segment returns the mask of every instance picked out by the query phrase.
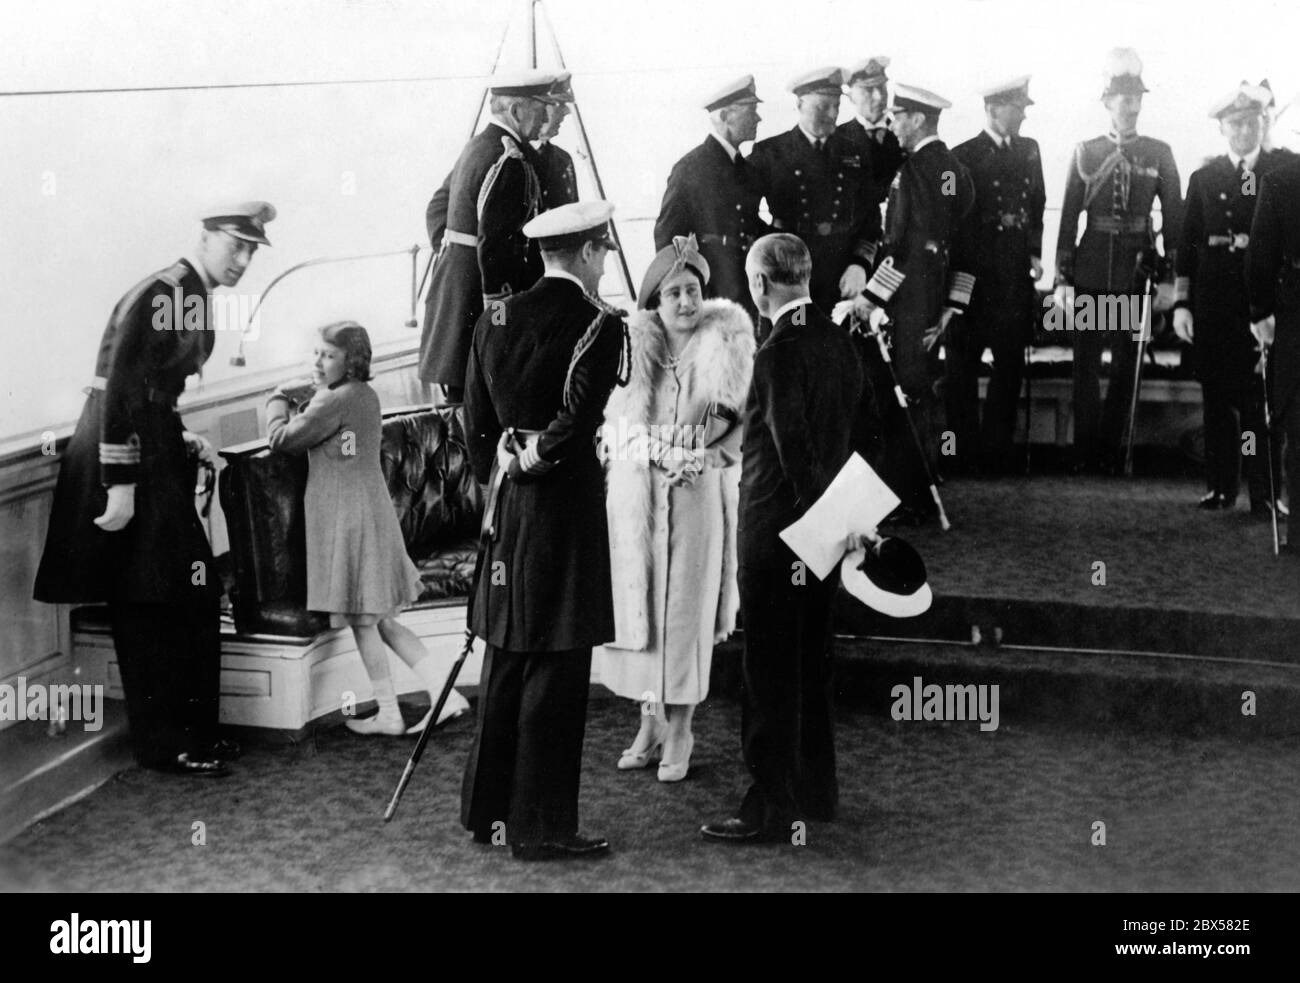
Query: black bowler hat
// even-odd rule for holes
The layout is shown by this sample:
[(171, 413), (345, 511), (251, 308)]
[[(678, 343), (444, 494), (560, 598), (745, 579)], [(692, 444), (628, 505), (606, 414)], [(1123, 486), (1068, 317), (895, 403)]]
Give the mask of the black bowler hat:
[(841, 563), (841, 578), (846, 590), (873, 610), (891, 617), (912, 617), (922, 614), (930, 608), (933, 598), (927, 579), (926, 568), (920, 556), (910, 544), (896, 537), (887, 537), (846, 554)]

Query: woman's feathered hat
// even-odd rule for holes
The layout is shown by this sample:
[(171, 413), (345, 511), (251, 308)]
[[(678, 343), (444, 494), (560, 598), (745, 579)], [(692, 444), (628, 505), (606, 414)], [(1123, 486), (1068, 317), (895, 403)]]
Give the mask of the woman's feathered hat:
[(710, 278), (710, 267), (699, 251), (696, 237), (693, 233), (687, 236), (675, 236), (670, 244), (659, 251), (652, 260), (644, 276), (638, 296), (640, 309), (646, 309), (647, 300), (656, 295), (662, 283), (688, 266), (698, 270), (703, 280), (703, 284), (707, 284)]

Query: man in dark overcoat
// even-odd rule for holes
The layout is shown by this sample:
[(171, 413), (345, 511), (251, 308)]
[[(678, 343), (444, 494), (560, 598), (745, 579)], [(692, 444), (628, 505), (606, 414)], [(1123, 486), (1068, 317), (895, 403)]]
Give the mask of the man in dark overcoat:
[(477, 323), (467, 374), (465, 411), (468, 448), (475, 475), (489, 486), (484, 543), (479, 552), (471, 627), (486, 643), (478, 732), (467, 763), (462, 790), (462, 822), (478, 842), (489, 842), (501, 821), (516, 858), (553, 859), (606, 852), (608, 841), (578, 835), (578, 794), (592, 647), (613, 640), (614, 628), (603, 476), (594, 442), (609, 393), (627, 378), (626, 330), (620, 313), (599, 300), (597, 293), (611, 239), (609, 202), (572, 203), (542, 214), (526, 226), (526, 234), (539, 242), (547, 269), (535, 287), (492, 304)]
[(744, 632), (742, 746), (752, 784), (733, 817), (701, 827), (705, 838), (730, 842), (790, 841), (795, 820), (833, 820), (838, 802), (831, 700), (831, 610), (839, 580), (838, 567), (822, 581), (804, 567), (778, 535), (819, 499), (850, 455), (853, 415), (861, 398), (863, 374), (847, 333), (810, 302), (811, 257), (805, 243), (791, 234), (773, 234), (756, 241), (747, 260), (747, 273), (756, 305), (774, 327), (757, 352), (744, 418), (744, 443), (738, 519), (739, 584)]
[(215, 343), (209, 293), (217, 286), (236, 286), (259, 244), (268, 244), (264, 227), (276, 214), (266, 202), (251, 202), (210, 211), (195, 253), (142, 280), (116, 304), (101, 340), (95, 371), (77, 427), (63, 455), (34, 596), (48, 603), (107, 603), (136, 759), (146, 767), (195, 776), (226, 775), (225, 759), (239, 753), (236, 744), (218, 738), (220, 580), (207, 536), (195, 509), (196, 455), (215, 463), (209, 442), (185, 429), (175, 406), (189, 376), (200, 371)]
[[(1262, 178), (1292, 156), (1285, 151), (1261, 149), (1262, 120), (1271, 94), (1264, 88), (1242, 84), (1216, 103), (1210, 112), (1228, 141), (1228, 153), (1213, 158), (1190, 176), (1182, 232), (1175, 267), (1174, 329), (1181, 338), (1192, 345), (1191, 355), (1203, 392), (1204, 443), (1207, 492), (1197, 506), (1205, 510), (1230, 510), (1236, 506), (1244, 462), (1252, 514), (1268, 517), (1270, 506), (1268, 461), (1265, 455), (1264, 385), (1258, 369), (1259, 347), (1250, 332), (1250, 309), (1245, 272), (1250, 230)], [(1280, 457), (1274, 456), (1275, 481), (1280, 480)], [(1253, 436), (1243, 445), (1243, 432)]]
[[(951, 323), (945, 342), (947, 426), (954, 433), (958, 466), (998, 472), (1009, 470), (1025, 356), (1040, 309), (1035, 285), (1043, 270), (1041, 264), (1045, 192), (1041, 158), (1037, 141), (1019, 134), (1027, 106), (1034, 104), (1028, 93), (1028, 75), (992, 87), (983, 93), (987, 124), (981, 133), (954, 148), (952, 153), (969, 169), (975, 189), (975, 208), (971, 216), (970, 266), (977, 279), (968, 315)], [(980, 362), (985, 347), (990, 347), (995, 358), (980, 422), (978, 389)]]
[[(1300, 158), (1292, 157), (1263, 178), (1251, 228), (1246, 267), (1252, 333), (1267, 349), (1268, 398), (1275, 441), (1285, 441), (1283, 457), (1288, 494), (1293, 497), (1300, 486), (1300, 341)], [(1287, 552), (1296, 553), (1296, 544), (1289, 542), (1289, 531)]]
[(755, 139), (759, 117), (754, 76), (744, 75), (713, 93), (703, 102), (712, 126), (709, 135), (675, 164), (669, 176), (654, 231), (655, 249), (662, 250), (676, 237), (694, 234), (711, 271), (710, 294), (740, 303), (756, 321), (757, 316), (744, 274), (745, 257), (753, 241), (768, 231), (759, 216), (760, 195), (740, 146)]
[(462, 402), (466, 365), (474, 326), (486, 303), (529, 288), (541, 274), (541, 263), (535, 244), (522, 234), (522, 226), (539, 212), (541, 204), (539, 160), (529, 141), (537, 138), (546, 122), (555, 74), (531, 71), (495, 80), (490, 89), (490, 104), (493, 120), (465, 147), (450, 176), (443, 217), (440, 195), (435, 193), (425, 216), (432, 237), (441, 228), (440, 247), (431, 275), (420, 348), (419, 377), (424, 382), (442, 385), (447, 402)]

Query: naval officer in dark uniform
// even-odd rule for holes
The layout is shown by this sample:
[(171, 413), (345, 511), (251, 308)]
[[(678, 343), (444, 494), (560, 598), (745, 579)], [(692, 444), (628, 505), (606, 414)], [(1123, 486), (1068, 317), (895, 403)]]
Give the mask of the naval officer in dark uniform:
[(704, 101), (712, 129), (707, 138), (673, 165), (653, 232), (656, 251), (667, 247), (676, 237), (694, 234), (711, 271), (710, 294), (739, 303), (757, 320), (744, 272), (745, 257), (753, 241), (768, 231), (759, 216), (760, 194), (754, 182), (752, 170), (741, 152), (742, 144), (754, 140), (760, 117), (757, 110), (758, 98), (752, 74), (726, 84)]
[[(1017, 405), (1024, 371), (1024, 349), (1030, 342), (1039, 310), (1035, 285), (1043, 270), (1041, 264), (1045, 191), (1041, 158), (1036, 140), (1019, 135), (1027, 106), (1034, 104), (1028, 93), (1028, 75), (993, 87), (983, 93), (986, 118), (984, 131), (953, 149), (953, 154), (969, 169), (975, 188), (975, 209), (971, 218), (971, 267), (976, 279), (969, 315), (952, 323), (945, 342), (946, 393), (948, 428), (955, 434), (957, 466), (1000, 472), (1011, 468)], [(984, 348), (992, 347), (994, 363), (986, 394), (981, 428), (979, 415), (978, 374)]]
[[(556, 136), (574, 101), (570, 71), (558, 73), (549, 93), (555, 102), (549, 107), (547, 121), (534, 148), (537, 154), (542, 210), (578, 200), (576, 172), (571, 155), (562, 148), (553, 144), (552, 139)], [(431, 246), (436, 255), (441, 248), (446, 230), (453, 170), (446, 177), (426, 207), (426, 227)]]
[(597, 294), (607, 252), (614, 247), (608, 223), (614, 207), (603, 200), (570, 204), (544, 213), (525, 226), (525, 234), (539, 242), (546, 266), (543, 278), (529, 290), (505, 298), (499, 312), (486, 311), (476, 326), (468, 370), (465, 408), (468, 451), (477, 479), (490, 485), (484, 525), (491, 530), (479, 552), (471, 627), (486, 643), (478, 732), (467, 763), (462, 790), (462, 821), (478, 842), (490, 842), (495, 824), (503, 821), (513, 852), (520, 859), (553, 859), (605, 852), (607, 841), (578, 835), (578, 794), (592, 647), (613, 640), (614, 628), (603, 476), (594, 442), (607, 399), (616, 384), (626, 383), (630, 353), (622, 313), (601, 302)]
[(237, 755), (238, 747), (217, 735), (220, 662), (219, 620), (221, 585), (207, 536), (194, 507), (195, 456), (216, 463), (209, 442), (185, 429), (175, 406), (189, 376), (198, 372), (212, 353), (216, 335), (210, 319), (210, 290), (238, 284), (259, 244), (268, 244), (264, 227), (276, 214), (267, 202), (250, 202), (209, 211), (195, 252), (141, 281), (116, 304), (103, 335), (86, 403), (62, 460), (42, 559), (35, 584), (34, 598), (51, 603), (107, 603), (135, 755), (145, 767), (196, 776), (226, 775), (225, 759)]
[(578, 201), (577, 177), (572, 157), (567, 151), (553, 143), (575, 100), (570, 71), (563, 71), (557, 75), (550, 91), (553, 102), (549, 109), (547, 121), (539, 137), (535, 147), (540, 163), (538, 173), (541, 186), (541, 211)]
[(893, 178), (905, 156), (897, 138), (890, 129), (886, 114), (888, 100), (886, 71), (891, 61), (888, 57), (877, 55), (849, 67), (846, 72), (846, 91), (856, 110), (854, 118), (840, 125), (837, 131), (862, 152), (869, 162), (868, 173), (874, 202), (878, 207), (884, 204)]
[[(1169, 144), (1135, 132), (1144, 92), (1141, 61), (1132, 49), (1116, 49), (1108, 56), (1106, 73), (1109, 80), (1101, 98), (1111, 117), (1112, 131), (1077, 145), (1068, 168), (1056, 253), (1057, 274), (1054, 301), (1061, 310), (1074, 313), (1076, 303), (1089, 296), (1098, 315), (1090, 325), (1073, 315), (1073, 397), (1075, 468), (1110, 473), (1118, 468), (1123, 454), (1122, 441), (1132, 396), (1138, 340), (1133, 328), (1139, 317), (1141, 282), (1139, 266), (1156, 268), (1156, 241), (1151, 207), (1159, 199), (1163, 245), (1167, 256), (1175, 249), (1181, 234), (1183, 202), (1178, 171)], [(1101, 408), (1100, 375), (1103, 350), (1109, 346), (1112, 354), (1105, 407)], [(1087, 213), (1085, 233), (1078, 237), (1079, 218)]]
[[(1286, 442), (1283, 456), (1287, 493), (1293, 497), (1300, 485), (1300, 296), (1300, 159), (1293, 154), (1261, 180), (1246, 258), (1246, 270), (1252, 333), (1267, 350), (1268, 398), (1275, 442)], [(1286, 550), (1295, 555), (1298, 546), (1289, 540), (1289, 518)]]
[(497, 79), (490, 87), (490, 106), (493, 121), (469, 142), (454, 167), (448, 187), (444, 220), (437, 193), (425, 214), (431, 237), (441, 228), (440, 251), (435, 260), (429, 288), (420, 350), (419, 376), (422, 381), (442, 385), (447, 402), (463, 400), (464, 374), (474, 326), (486, 303), (530, 287), (542, 273), (536, 246), (520, 230), (541, 209), (540, 162), (529, 141), (537, 138), (546, 122), (556, 76), (552, 73), (531, 71)]
[(744, 760), (753, 781), (736, 814), (701, 828), (702, 835), (711, 840), (742, 842), (790, 840), (795, 820), (834, 820), (838, 799), (831, 700), (831, 611), (839, 580), (838, 566), (823, 580), (804, 570), (778, 534), (807, 511), (825, 491), (851, 453), (851, 419), (862, 398), (863, 375), (847, 334), (814, 305), (808, 295), (812, 260), (804, 243), (791, 234), (772, 234), (755, 242), (746, 267), (756, 306), (774, 327), (757, 351), (744, 417), (744, 442), (737, 531), (740, 599), (745, 633), (742, 738)]
[[(1241, 84), (1217, 103), (1210, 112), (1228, 141), (1228, 153), (1212, 159), (1190, 176), (1182, 232), (1175, 268), (1174, 328), (1180, 338), (1192, 345), (1192, 358), (1203, 389), (1204, 438), (1207, 490), (1198, 507), (1208, 510), (1233, 509), (1239, 493), (1243, 461), (1242, 431), (1254, 434), (1253, 452), (1243, 456), (1252, 513), (1267, 517), (1270, 508), (1268, 462), (1265, 456), (1264, 386), (1257, 368), (1259, 357), (1257, 342), (1251, 334), (1245, 267), (1260, 180), (1291, 156), (1283, 151), (1261, 149), (1262, 124), (1271, 93), (1259, 87)], [(1280, 477), (1280, 458), (1274, 458), (1274, 474)]]
[(757, 143), (748, 161), (757, 191), (766, 198), (774, 229), (796, 235), (807, 244), (813, 263), (811, 294), (814, 303), (827, 312), (842, 298), (856, 296), (866, 283), (880, 238), (881, 216), (872, 191), (869, 157), (836, 129), (843, 79), (842, 69), (828, 66), (793, 79), (788, 88), (796, 97), (800, 121), (790, 130)]
[[(887, 225), (882, 259), (853, 308), (860, 323), (879, 328), (890, 322), (891, 358), (924, 451), (918, 450), (903, 409), (894, 400), (881, 400), (885, 434), (882, 476), (902, 501), (893, 518), (915, 524), (937, 514), (921, 452), (932, 462), (936, 461), (941, 407), (936, 388), (941, 376), (937, 344), (953, 318), (967, 309), (976, 280), (970, 267), (970, 219), (976, 194), (968, 171), (939, 138), (937, 130), (940, 113), (952, 103), (928, 90), (896, 83), (890, 107), (893, 131), (909, 155), (893, 180), (886, 212)], [(878, 394), (893, 389), (886, 374), (873, 379)]]

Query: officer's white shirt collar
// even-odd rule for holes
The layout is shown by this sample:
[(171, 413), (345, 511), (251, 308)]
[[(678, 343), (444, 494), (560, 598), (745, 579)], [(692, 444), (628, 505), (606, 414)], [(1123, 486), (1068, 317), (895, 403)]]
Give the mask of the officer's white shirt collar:
[(1005, 137), (997, 133), (997, 132), (986, 126), (983, 130), (998, 147), (1009, 146), (1010, 142), (1010, 137)]
[(829, 137), (817, 137), (808, 132), (801, 124), (798, 124), (798, 129), (809, 142), (812, 147), (816, 148), (819, 141), (825, 141)]
[(724, 138), (715, 132), (709, 134), (720, 144), (727, 153), (730, 159), (734, 162), (739, 152), (738, 148), (734, 147)]
[(568, 271), (556, 268), (546, 268), (543, 275), (546, 278), (562, 279), (571, 281), (577, 285), (585, 293), (587, 292), (585, 286), (579, 278)]
[(1235, 170), (1240, 161), (1245, 160), (1245, 170), (1254, 172), (1263, 147), (1256, 147), (1251, 153), (1246, 155), (1244, 158), (1229, 150), (1228, 155), (1230, 161)]
[(187, 253), (183, 257), (189, 264), (196, 271), (204, 285), (205, 289), (210, 292), (218, 285), (211, 279), (204, 266), (197, 257), (196, 254)]
[(777, 324), (784, 315), (789, 312), (800, 306), (811, 303), (811, 297), (805, 296), (791, 301), (783, 305), (774, 312), (771, 318), (772, 325)]
[(940, 137), (936, 134), (931, 134), (920, 141), (913, 147), (911, 153), (914, 154), (918, 152), (930, 143), (939, 141)]
[(879, 129), (887, 129), (888, 125), (883, 118), (875, 123), (870, 121), (858, 114), (855, 118), (866, 131), (870, 132)]

